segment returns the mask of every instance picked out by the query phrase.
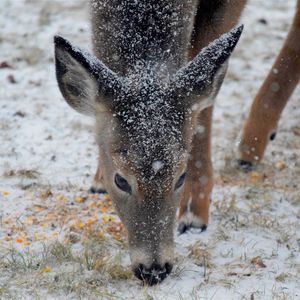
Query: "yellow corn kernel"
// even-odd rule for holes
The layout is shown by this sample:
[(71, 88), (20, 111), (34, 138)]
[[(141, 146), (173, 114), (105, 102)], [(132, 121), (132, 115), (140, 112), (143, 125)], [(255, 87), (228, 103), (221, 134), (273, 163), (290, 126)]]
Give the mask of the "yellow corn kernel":
[(85, 201), (87, 199), (84, 197), (76, 197), (75, 200), (76, 203), (81, 203)]
[(108, 211), (108, 207), (106, 206), (104, 206), (99, 209), (101, 213), (106, 213)]
[(33, 224), (34, 219), (33, 216), (28, 216), (24, 222), (26, 224)]
[(41, 270), (42, 273), (48, 273), (52, 271), (52, 269), (51, 268), (46, 266), (47, 267), (45, 267), (42, 269)]
[(77, 230), (78, 229), (82, 230), (85, 226), (86, 225), (82, 222), (81, 221), (77, 222), (74, 226)]
[(259, 179), (259, 174), (258, 173), (253, 171), (253, 172), (250, 173), (250, 179), (253, 184), (257, 183)]
[(93, 225), (96, 221), (96, 219), (92, 218), (91, 218), (87, 220), (86, 223), (88, 226)]
[(22, 237), (17, 237), (16, 240), (17, 243), (22, 243), (26, 240)]

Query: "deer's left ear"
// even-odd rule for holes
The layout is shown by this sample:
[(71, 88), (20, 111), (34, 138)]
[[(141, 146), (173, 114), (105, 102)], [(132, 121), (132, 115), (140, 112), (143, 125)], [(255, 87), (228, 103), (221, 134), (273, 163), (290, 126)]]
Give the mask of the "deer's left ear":
[(94, 116), (97, 110), (106, 108), (115, 93), (120, 89), (121, 80), (118, 75), (111, 70), (93, 55), (88, 53), (73, 45), (62, 37), (56, 35), (54, 39), (55, 47), (56, 77), (61, 92), (64, 98), (69, 105), (76, 110), (81, 113)]
[[(177, 71), (172, 81), (173, 88), (176, 90), (175, 94), (185, 96), (189, 99), (195, 99), (191, 105), (196, 104), (199, 108), (197, 109), (201, 110), (213, 104), (214, 99), (223, 81), (227, 68), (227, 62), (239, 39), (243, 30), (243, 25), (233, 29), (211, 43), (205, 48), (191, 61), (185, 66)], [(194, 97), (196, 96), (204, 96), (202, 97)]]

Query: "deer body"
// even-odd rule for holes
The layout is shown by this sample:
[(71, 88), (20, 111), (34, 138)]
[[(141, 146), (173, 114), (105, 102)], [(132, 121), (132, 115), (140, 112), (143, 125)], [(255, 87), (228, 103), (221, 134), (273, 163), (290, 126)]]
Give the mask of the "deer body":
[[(240, 36), (242, 28), (237, 28), (217, 39), (189, 61), (193, 28), (199, 4), (196, 0), (181, 1), (177, 0), (169, 1), (145, 0), (141, 1), (127, 0), (92, 0), (91, 5), (94, 56), (72, 45), (60, 36), (55, 38), (56, 73), (60, 89), (68, 104), (80, 112), (94, 116), (96, 123), (96, 137), (99, 148), (99, 164), (95, 180), (100, 187), (106, 189), (110, 195), (120, 217), (127, 229), (132, 267), (136, 276), (150, 284), (154, 284), (164, 279), (171, 272), (174, 246), (173, 233), (176, 211), (183, 193), (185, 178), (194, 174), (188, 165), (192, 139), (197, 130), (199, 113), (212, 104), (224, 78), (228, 59)], [(194, 212), (198, 221), (192, 224), (202, 227), (205, 221)]]

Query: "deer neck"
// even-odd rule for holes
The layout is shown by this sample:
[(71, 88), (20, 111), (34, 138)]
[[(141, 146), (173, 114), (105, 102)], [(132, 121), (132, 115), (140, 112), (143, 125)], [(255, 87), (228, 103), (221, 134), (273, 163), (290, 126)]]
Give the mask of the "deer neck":
[(179, 0), (167, 1), (145, 0), (138, 1), (102, 0), (91, 0), (91, 7), (93, 40), (93, 46), (96, 56), (100, 59), (110, 68), (114, 71), (121, 74), (126, 74), (135, 70), (137, 65), (141, 65), (141, 62), (150, 62), (155, 66), (160, 64), (169, 67), (169, 72), (173, 72), (182, 66), (187, 60), (187, 54), (192, 31), (197, 0), (189, 0), (183, 1)]

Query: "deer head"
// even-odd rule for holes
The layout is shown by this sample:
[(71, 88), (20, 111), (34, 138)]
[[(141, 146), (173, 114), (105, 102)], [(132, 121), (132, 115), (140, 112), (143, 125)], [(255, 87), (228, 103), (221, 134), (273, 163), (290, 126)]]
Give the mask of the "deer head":
[(94, 56), (73, 46), (62, 37), (55, 36), (55, 52), (57, 80), (61, 91), (68, 104), (81, 113), (91, 115), (96, 119), (97, 129), (96, 136), (100, 151), (100, 156), (105, 186), (113, 201), (117, 211), (128, 231), (129, 246), (133, 269), (136, 276), (152, 284), (162, 281), (171, 271), (173, 256), (173, 230), (176, 213), (184, 183), (188, 156), (195, 118), (200, 111), (212, 104), (224, 77), (228, 60), (242, 32), (241, 26), (222, 36), (205, 48), (191, 61), (176, 72), (170, 73), (167, 66), (162, 62), (140, 61), (125, 75), (116, 74)]

